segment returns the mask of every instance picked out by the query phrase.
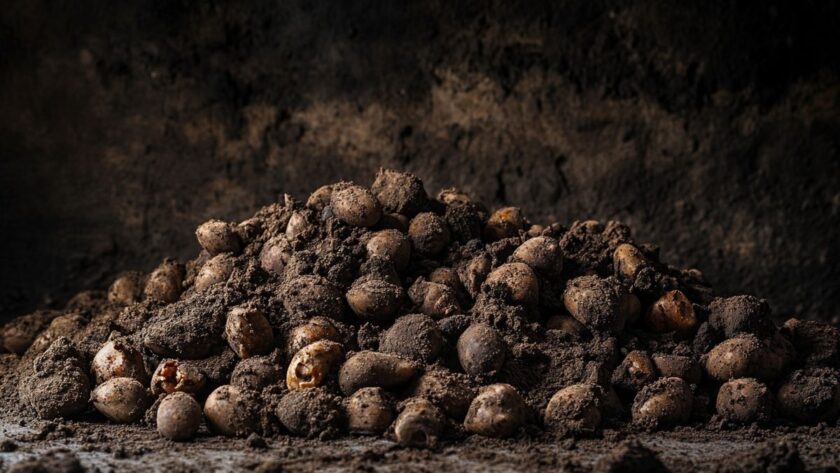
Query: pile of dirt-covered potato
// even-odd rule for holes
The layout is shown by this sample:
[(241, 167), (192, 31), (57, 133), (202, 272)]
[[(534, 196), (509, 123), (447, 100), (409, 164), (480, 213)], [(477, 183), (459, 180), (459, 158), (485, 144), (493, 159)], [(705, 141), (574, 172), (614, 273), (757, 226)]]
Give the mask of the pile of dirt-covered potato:
[(472, 434), (495, 437), (522, 435), (593, 435), (606, 426), (654, 429), (696, 424), (811, 424), (836, 421), (840, 411), (840, 329), (818, 322), (792, 319), (777, 328), (765, 300), (748, 295), (717, 298), (699, 270), (674, 268), (660, 261), (656, 245), (634, 241), (628, 228), (616, 222), (578, 221), (569, 226), (532, 224), (516, 207), (490, 211), (457, 189), (444, 189), (431, 199), (418, 178), (410, 174), (381, 169), (370, 188), (344, 182), (319, 188), (303, 204), (288, 196), (239, 224), (211, 220), (196, 229), (201, 254), (184, 264), (166, 259), (151, 274), (124, 273), (104, 292), (79, 293), (62, 311), (39, 311), (16, 319), (1, 329), (5, 373), (3, 394), (15, 397), (17, 413), (46, 419), (103, 417), (117, 423), (144, 423), (171, 440), (189, 440), (204, 423), (212, 432), (232, 436), (289, 434), (323, 439), (352, 434), (387, 436), (407, 446), (427, 446)]

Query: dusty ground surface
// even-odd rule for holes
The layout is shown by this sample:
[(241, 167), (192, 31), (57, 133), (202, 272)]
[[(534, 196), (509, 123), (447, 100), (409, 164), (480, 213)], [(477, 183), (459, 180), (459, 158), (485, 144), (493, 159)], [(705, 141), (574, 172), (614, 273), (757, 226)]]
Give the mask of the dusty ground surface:
[[(79, 467), (93, 471), (148, 471), (152, 469), (171, 472), (246, 471), (276, 472), (297, 471), (490, 471), (494, 472), (563, 471), (590, 471), (603, 465), (612, 450), (623, 440), (635, 439), (656, 453), (665, 467), (676, 472), (703, 471), (778, 472), (835, 471), (840, 461), (839, 428), (801, 428), (771, 431), (754, 428), (729, 431), (716, 431), (688, 428), (658, 434), (605, 432), (604, 439), (553, 442), (524, 439), (502, 441), (474, 438), (459, 444), (445, 444), (433, 451), (405, 449), (388, 440), (359, 437), (331, 441), (327, 443), (290, 437), (268, 439), (264, 448), (244, 439), (232, 440), (210, 435), (199, 437), (194, 443), (178, 444), (157, 438), (144, 428), (69, 422), (60, 424), (38, 422), (24, 426), (5, 422), (0, 429), (0, 455), (4, 467), (16, 471), (81, 471)], [(36, 463), (54, 468), (45, 470), (29, 470), (22, 467)], [(101, 442), (106, 439), (118, 439), (117, 443)]]
[(839, 7), (833, 2), (804, 1), (716, 3), (690, 2), (677, 9), (658, 1), (476, 2), (295, 2), (174, 2), (89, 0), (81, 2), (14, 1), (0, 13), (0, 200), (0, 316), (16, 316), (39, 305), (60, 304), (81, 288), (104, 287), (120, 270), (148, 270), (165, 255), (186, 258), (197, 250), (191, 228), (209, 218), (240, 219), (285, 192), (301, 197), (319, 185), (346, 177), (365, 183), (379, 165), (414, 171), (433, 193), (442, 185), (458, 185), (490, 205), (518, 205), (537, 221), (618, 218), (634, 228), (642, 239), (664, 243), (666, 260), (703, 270), (723, 292), (744, 291), (768, 297), (780, 316), (833, 318), (840, 299), (837, 235), (840, 215), (840, 115)]

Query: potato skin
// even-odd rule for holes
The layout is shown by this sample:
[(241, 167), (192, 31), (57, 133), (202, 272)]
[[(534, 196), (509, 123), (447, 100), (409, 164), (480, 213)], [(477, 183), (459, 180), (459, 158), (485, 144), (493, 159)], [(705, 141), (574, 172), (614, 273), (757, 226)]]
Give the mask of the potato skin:
[(156, 415), (156, 426), (160, 435), (170, 440), (177, 441), (186, 441), (194, 437), (201, 423), (203, 416), (201, 407), (191, 395), (181, 392), (175, 392), (166, 396), (159, 404)]

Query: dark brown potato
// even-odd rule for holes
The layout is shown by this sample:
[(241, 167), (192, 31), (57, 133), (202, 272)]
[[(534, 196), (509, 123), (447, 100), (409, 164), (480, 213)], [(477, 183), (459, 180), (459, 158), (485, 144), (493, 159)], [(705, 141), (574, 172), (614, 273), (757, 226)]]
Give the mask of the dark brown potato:
[(391, 425), (395, 416), (391, 398), (383, 389), (376, 387), (361, 388), (345, 400), (345, 407), (349, 430), (354, 433), (368, 435), (380, 435)]
[(320, 340), (304, 347), (291, 359), (286, 375), (287, 386), (290, 390), (305, 389), (316, 387), (323, 385), (327, 379), (338, 367), (344, 356), (344, 351), (341, 344), (326, 340)]
[(523, 229), (525, 224), (525, 220), (520, 208), (515, 207), (505, 207), (497, 210), (490, 216), (485, 226), (484, 233), (485, 239), (489, 241), (493, 241), (511, 237), (515, 237), (519, 235), (519, 231)]
[(372, 227), (379, 221), (382, 215), (382, 207), (371, 191), (363, 187), (355, 185), (351, 185), (338, 189), (333, 189), (330, 200), (333, 213), (340, 220), (350, 225), (361, 227)]
[(436, 369), (426, 372), (415, 381), (409, 390), (410, 396), (427, 399), (440, 408), (450, 417), (459, 421), (463, 420), (477, 391), (470, 380), (465, 375), (448, 371), (444, 369)]
[(19, 388), (19, 396), (24, 403), (34, 410), (38, 417), (43, 419), (70, 418), (82, 412), (87, 408), (91, 390), (90, 381), (84, 367), (84, 363), (80, 354), (71, 341), (64, 337), (58, 337), (39, 355), (33, 361), (32, 372), (21, 381)]
[(234, 259), (229, 253), (222, 253), (211, 258), (204, 263), (195, 278), (194, 286), (197, 291), (204, 291), (216, 284), (222, 283), (227, 281), (234, 269)]
[(314, 225), (308, 221), (306, 215), (301, 212), (293, 212), (286, 226), (285, 236), (289, 241), (293, 241), (297, 238), (308, 234), (314, 227)]
[(702, 373), (702, 369), (699, 363), (693, 358), (688, 356), (665, 354), (656, 354), (651, 358), (658, 372), (662, 377), (678, 377), (683, 379), (690, 384), (697, 384), (701, 381)]
[(483, 253), (474, 257), (464, 265), (458, 267), (457, 271), (462, 284), (469, 294), (473, 299), (477, 298), (480, 293), (481, 287), (484, 282), (491, 271), (492, 267), (492, 262), (488, 254)]
[(343, 319), (344, 305), (343, 296), (336, 287), (324, 278), (313, 275), (304, 275), (294, 279), (284, 286), (283, 301), (285, 309), (292, 313), (299, 312), (309, 316), (325, 316), (337, 320)]
[(434, 320), (424, 314), (414, 314), (401, 317), (384, 333), (379, 347), (382, 352), (394, 354), (426, 364), (433, 362), (441, 352), (444, 343), (442, 334)]
[(528, 306), (535, 306), (539, 301), (539, 284), (536, 275), (528, 265), (523, 263), (507, 263), (495, 269), (486, 277), (486, 285), (497, 285), (505, 287), (512, 302)]
[(596, 276), (581, 276), (568, 282), (563, 295), (564, 304), (569, 313), (576, 319), (589, 328), (597, 331), (618, 332), (624, 327), (626, 314), (622, 305), (622, 300), (615, 288), (608, 280), (601, 279)]
[(514, 261), (524, 263), (536, 271), (546, 275), (557, 275), (562, 272), (563, 264), (563, 255), (557, 240), (553, 238), (545, 236), (537, 236), (527, 240), (515, 250), (511, 258)]
[(241, 389), (246, 389), (254, 391), (259, 391), (268, 386), (279, 383), (283, 378), (282, 367), (278, 356), (257, 356), (242, 360), (237, 364), (232, 373), (230, 379), (230, 384)]
[(446, 425), (446, 418), (440, 410), (426, 399), (418, 398), (413, 398), (404, 402), (404, 407), (394, 423), (394, 434), (398, 442), (402, 445), (408, 447), (427, 448), (435, 446), (444, 433)]
[(612, 382), (616, 389), (626, 394), (633, 394), (637, 392), (647, 385), (653, 382), (659, 377), (654, 364), (646, 352), (642, 351), (631, 351), (626, 356), (622, 362), (614, 371), (612, 375)]
[(253, 394), (231, 385), (223, 385), (214, 390), (208, 397), (204, 406), (204, 414), (212, 430), (223, 435), (244, 437), (251, 433), (256, 432), (259, 427), (258, 401)]
[(773, 412), (773, 398), (772, 394), (767, 386), (754, 378), (740, 378), (731, 380), (721, 385), (717, 395), (716, 406), (717, 413), (727, 420), (744, 424), (748, 424), (753, 422), (769, 420)]
[(176, 392), (165, 397), (158, 406), (156, 417), (156, 424), (159, 434), (165, 438), (175, 441), (184, 441), (192, 439), (200, 426), (203, 415), (201, 407), (193, 397), (183, 392)]
[(167, 259), (148, 276), (144, 290), (145, 297), (149, 299), (166, 303), (171, 303), (178, 300), (183, 289), (184, 267), (173, 260)]
[(56, 317), (52, 320), (47, 328), (38, 335), (27, 350), (26, 355), (27, 357), (39, 354), (45, 350), (56, 340), (67, 335), (81, 332), (87, 323), (86, 319), (80, 315), (76, 314), (67, 314)]
[(649, 266), (650, 262), (638, 248), (630, 244), (625, 243), (617, 246), (613, 254), (613, 261), (614, 271), (617, 276), (624, 278), (630, 281), (634, 281), (639, 272), (644, 268)]
[(151, 390), (154, 395), (159, 395), (163, 393), (184, 392), (190, 394), (195, 394), (200, 392), (205, 387), (206, 381), (206, 376), (200, 370), (190, 363), (172, 359), (164, 359), (157, 367), (152, 377), (151, 386)]
[(354, 282), (346, 295), (346, 299), (351, 309), (362, 320), (381, 323), (391, 321), (402, 303), (404, 291), (401, 287), (379, 278), (369, 277), (363, 277)]
[(148, 406), (149, 400), (147, 396), (145, 387), (134, 378), (112, 378), (96, 387), (91, 394), (91, 402), (96, 409), (110, 420), (120, 423), (132, 423), (138, 421), (144, 414)]
[(282, 425), (290, 432), (295, 435), (311, 438), (315, 437), (326, 438), (335, 437), (344, 429), (345, 421), (344, 410), (339, 397), (332, 395), (320, 388), (290, 391), (278, 403), (275, 414)]
[(633, 424), (647, 428), (664, 428), (686, 423), (689, 419), (692, 411), (693, 394), (690, 387), (683, 379), (673, 377), (669, 378), (662, 378), (651, 384), (646, 386), (639, 392), (634, 400), (632, 411)]
[(316, 190), (307, 198), (306, 207), (317, 212), (321, 212), (324, 208), (330, 204), (333, 189), (333, 185), (323, 185)]
[(241, 249), (241, 242), (235, 228), (232, 224), (218, 220), (209, 220), (198, 227), (195, 233), (199, 244), (212, 256), (222, 253), (232, 253), (237, 254)]
[(829, 368), (811, 368), (792, 372), (784, 381), (777, 391), (777, 397), (779, 409), (784, 417), (805, 424), (814, 424), (820, 422), (830, 422), (836, 419), (840, 413), (840, 371)]
[(716, 298), (709, 306), (709, 323), (712, 327), (721, 332), (729, 339), (743, 333), (751, 333), (763, 338), (772, 335), (774, 328), (771, 320), (770, 307), (766, 300), (746, 295), (724, 298)]
[(97, 384), (100, 384), (112, 378), (121, 377), (133, 378), (143, 384), (149, 381), (142, 355), (135, 347), (125, 340), (108, 341), (96, 354), (90, 364)]
[(506, 356), (506, 344), (496, 330), (485, 324), (473, 324), (460, 335), (457, 344), (457, 350), (459, 362), (466, 373), (475, 376), (493, 376), (503, 367)]
[(426, 281), (419, 277), (409, 289), (409, 296), (412, 301), (422, 313), (437, 319), (446, 317), (463, 312), (457, 298), (457, 293), (451, 287), (438, 283)]
[(782, 330), (792, 343), (795, 349), (798, 358), (803, 360), (807, 367), (835, 367), (840, 368), (840, 329), (829, 324), (820, 321), (800, 320), (793, 318), (786, 321)]
[(17, 317), (5, 325), (0, 330), (0, 343), (2, 343), (2, 348), (12, 353), (19, 354), (23, 354), (33, 343), (40, 333), (46, 329), (52, 321), (61, 315), (60, 311), (40, 310), (32, 313)]
[(405, 215), (410, 217), (421, 211), (427, 204), (428, 197), (421, 180), (413, 174), (386, 169), (379, 169), (371, 188), (373, 193), (382, 205), (386, 211)]
[(779, 377), (787, 363), (786, 359), (767, 345), (772, 342), (760, 340), (752, 334), (744, 334), (728, 339), (714, 347), (706, 356), (705, 366), (708, 376), (720, 382), (736, 378), (756, 378), (763, 381), (770, 381)]
[(340, 336), (338, 331), (333, 323), (330, 319), (323, 317), (313, 317), (303, 324), (295, 327), (288, 334), (286, 340), (286, 354), (290, 360), (299, 350), (308, 345), (321, 340), (326, 340), (336, 342), (340, 341)]
[(529, 408), (515, 388), (508, 384), (495, 384), (483, 387), (472, 402), (464, 421), (464, 427), (468, 432), (484, 436), (502, 438), (511, 436), (529, 420)]
[(444, 285), (455, 291), (456, 293), (464, 291), (464, 287), (461, 283), (458, 273), (455, 269), (448, 267), (438, 267), (429, 274), (429, 282)]
[(238, 307), (231, 310), (228, 314), (225, 327), (225, 337), (232, 350), (241, 358), (247, 358), (252, 356), (269, 354), (274, 347), (274, 340), (272, 328), (264, 314), (259, 309)]
[(374, 233), (366, 245), (366, 250), (369, 257), (381, 257), (392, 263), (397, 271), (401, 272), (405, 270), (409, 263), (411, 255), (411, 243), (408, 237), (401, 231), (394, 229), (385, 229)]
[(563, 430), (574, 433), (582, 433), (595, 431), (600, 427), (603, 419), (603, 391), (601, 387), (595, 384), (586, 383), (582, 384), (576, 384), (566, 387), (555, 393), (549, 401), (544, 413), (544, 423), (548, 428), (556, 430)]
[(684, 339), (693, 336), (699, 324), (691, 301), (679, 290), (674, 290), (666, 293), (651, 306), (645, 315), (644, 323), (647, 329), (655, 333), (664, 333), (673, 332)]
[(430, 212), (425, 212), (417, 215), (412, 219), (409, 225), (408, 234), (414, 250), (423, 255), (431, 257), (437, 256), (446, 248), (450, 241), (450, 232), (446, 223), (440, 216)]
[(362, 351), (351, 356), (342, 366), (339, 372), (339, 385), (343, 393), (349, 396), (364, 387), (380, 387), (387, 390), (401, 387), (405, 385), (415, 377), (417, 370), (413, 363), (395, 355), (369, 351)]
[(282, 275), (284, 270), (292, 255), (293, 251), (290, 244), (285, 236), (281, 235), (268, 240), (263, 246), (259, 257), (260, 267), (267, 272), (278, 275)]
[(138, 302), (142, 299), (143, 291), (145, 284), (145, 277), (141, 272), (133, 271), (121, 273), (114, 281), (109, 288), (108, 293), (108, 301), (113, 304), (120, 305), (130, 305)]
[(581, 323), (569, 315), (562, 314), (549, 317), (546, 321), (546, 329), (558, 332), (573, 340), (582, 340), (590, 335), (589, 330)]

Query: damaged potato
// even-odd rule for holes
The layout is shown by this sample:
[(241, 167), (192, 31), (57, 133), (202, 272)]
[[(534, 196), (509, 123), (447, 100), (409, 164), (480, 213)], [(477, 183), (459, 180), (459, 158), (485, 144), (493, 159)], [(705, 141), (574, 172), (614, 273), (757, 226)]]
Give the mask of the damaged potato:
[(291, 359), (286, 375), (287, 386), (290, 390), (305, 389), (321, 386), (332, 372), (336, 369), (343, 358), (344, 352), (342, 345), (338, 343), (326, 340), (320, 340), (304, 347)]

